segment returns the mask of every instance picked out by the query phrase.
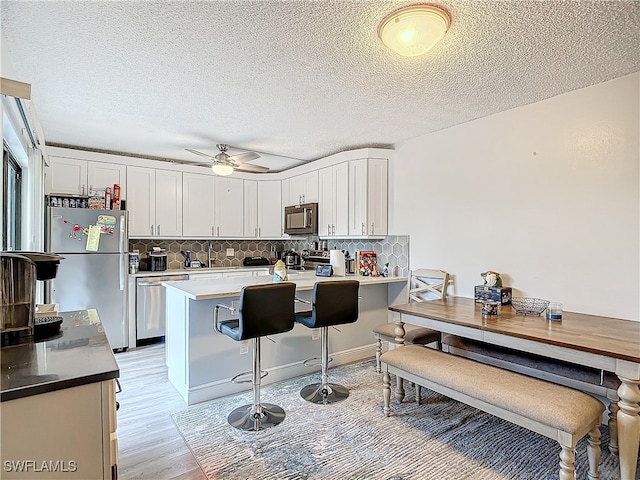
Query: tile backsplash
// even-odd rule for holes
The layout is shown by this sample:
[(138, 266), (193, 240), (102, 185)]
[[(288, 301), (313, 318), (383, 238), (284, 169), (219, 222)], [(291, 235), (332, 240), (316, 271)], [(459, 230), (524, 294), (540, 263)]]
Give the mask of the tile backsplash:
[[(191, 251), (191, 260), (199, 260), (206, 265), (208, 260), (208, 249), (211, 248), (212, 266), (242, 266), (243, 258), (253, 256), (262, 256), (270, 259), (273, 252), (281, 253), (292, 249), (299, 252), (306, 249), (311, 249), (313, 241), (318, 241), (317, 237), (311, 236), (303, 239), (279, 240), (264, 241), (260, 240), (147, 240), (136, 239), (129, 241), (129, 251), (138, 250), (142, 260), (147, 259), (147, 253), (155, 246), (167, 250), (168, 269), (179, 269), (184, 267), (184, 258), (180, 251)], [(388, 261), (391, 274), (405, 276), (409, 274), (409, 235), (391, 235), (382, 240), (361, 240), (341, 239), (327, 240), (327, 249), (338, 249), (348, 251), (353, 259), (356, 249), (373, 251), (377, 253), (378, 269), (380, 272)], [(233, 249), (233, 255), (227, 256), (227, 249)]]

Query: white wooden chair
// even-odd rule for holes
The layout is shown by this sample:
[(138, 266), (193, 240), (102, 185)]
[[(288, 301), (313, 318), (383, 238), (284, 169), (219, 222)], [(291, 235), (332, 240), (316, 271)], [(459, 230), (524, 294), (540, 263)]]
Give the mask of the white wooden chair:
[[(409, 288), (409, 302), (420, 302), (438, 299), (442, 299), (446, 297), (449, 280), (449, 274), (443, 270), (431, 269), (418, 269), (411, 272)], [(404, 323), (405, 332), (404, 343), (408, 344), (427, 345), (433, 343), (437, 343), (437, 349), (441, 349), (440, 339), (441, 340), (440, 332), (418, 326)], [(373, 328), (373, 333), (377, 340), (376, 351), (376, 370), (379, 374), (381, 370), (380, 357), (382, 353), (382, 342), (385, 341), (392, 343), (397, 343), (395, 337), (395, 323), (392, 322), (379, 325)]]

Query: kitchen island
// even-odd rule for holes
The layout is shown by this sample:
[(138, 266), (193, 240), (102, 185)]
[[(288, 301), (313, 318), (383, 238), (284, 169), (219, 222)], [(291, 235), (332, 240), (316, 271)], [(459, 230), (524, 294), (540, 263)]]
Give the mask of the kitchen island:
[[(166, 337), (166, 353), (169, 379), (188, 405), (250, 389), (252, 384), (234, 384), (230, 380), (239, 373), (252, 371), (251, 349), (215, 331), (213, 327), (213, 312), (216, 304), (237, 302), (241, 289), (245, 286), (271, 283), (274, 279), (268, 275), (255, 277), (165, 282), (167, 326)], [(358, 322), (329, 330), (329, 345), (332, 367), (373, 357), (376, 351), (372, 328), (390, 319), (389, 305), (406, 302), (408, 277), (366, 277), (349, 275), (345, 277), (316, 277), (315, 271), (289, 274), (289, 281), (295, 283), (298, 297), (310, 300), (315, 282), (356, 279), (360, 281), (360, 306)], [(321, 370), (319, 366), (306, 367), (302, 364), (307, 358), (320, 356), (319, 333), (297, 324), (290, 332), (270, 337), (275, 343), (263, 338), (261, 345), (261, 367), (270, 373), (261, 383), (266, 384)], [(220, 313), (221, 320), (233, 317), (223, 309)], [(296, 310), (307, 310), (309, 305), (297, 304)]]
[(117, 454), (115, 380), (119, 375), (119, 369), (96, 309), (59, 313), (63, 318), (60, 333), (40, 342), (31, 342), (4, 347), (0, 353), (2, 363), (0, 397), (2, 402), (0, 407), (2, 478), (10, 479), (55, 478), (102, 479), (113, 478), (113, 471), (117, 471)]

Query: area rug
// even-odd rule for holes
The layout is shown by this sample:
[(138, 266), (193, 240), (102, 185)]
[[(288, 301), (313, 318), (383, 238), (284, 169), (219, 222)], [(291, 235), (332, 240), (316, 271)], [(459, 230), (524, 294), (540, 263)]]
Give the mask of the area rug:
[[(315, 405), (302, 400), (298, 391), (305, 385), (319, 381), (318, 373), (262, 387), (262, 401), (278, 405), (286, 409), (286, 420), (276, 427), (258, 432), (240, 431), (228, 425), (225, 417), (233, 408), (253, 401), (250, 392), (202, 403), (173, 415), (174, 422), (208, 478), (212, 480), (321, 480), (536, 480), (557, 479), (560, 447), (556, 442), (431, 391), (423, 389), (421, 406), (415, 405), (413, 388), (407, 384), (405, 403), (399, 404), (392, 399), (392, 416), (384, 417), (381, 376), (375, 373), (373, 362), (365, 362), (330, 369), (330, 380), (348, 387), (351, 394), (345, 401), (330, 405)], [(602, 480), (619, 480), (618, 459), (607, 450), (608, 429), (601, 426), (603, 447), (600, 474)], [(577, 479), (587, 478), (588, 465), (585, 438), (578, 445), (576, 459)]]

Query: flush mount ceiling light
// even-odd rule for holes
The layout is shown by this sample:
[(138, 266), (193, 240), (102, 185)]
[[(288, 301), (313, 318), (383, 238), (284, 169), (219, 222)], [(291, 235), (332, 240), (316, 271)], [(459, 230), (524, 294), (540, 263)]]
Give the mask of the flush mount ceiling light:
[(378, 30), (379, 37), (386, 46), (403, 56), (418, 56), (424, 54), (443, 38), (450, 24), (450, 18), (446, 11), (438, 7), (427, 5), (412, 5), (393, 12), (380, 23)]
[(226, 164), (218, 163), (216, 163), (211, 166), (212, 171), (217, 175), (222, 176), (227, 176), (232, 174), (234, 170), (233, 166)]

